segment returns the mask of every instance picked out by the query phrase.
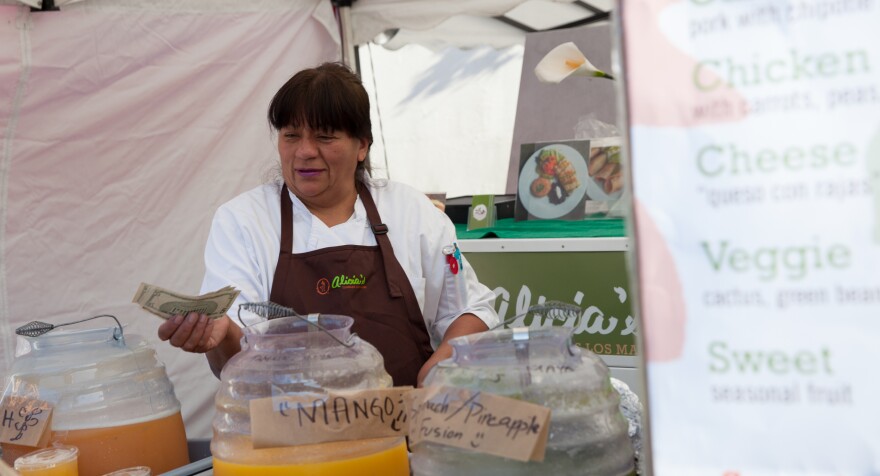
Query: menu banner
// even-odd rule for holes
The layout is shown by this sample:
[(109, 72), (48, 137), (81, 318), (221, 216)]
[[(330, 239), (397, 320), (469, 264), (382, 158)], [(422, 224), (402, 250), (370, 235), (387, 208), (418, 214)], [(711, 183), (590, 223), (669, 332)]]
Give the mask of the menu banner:
[(880, 353), (880, 198), (880, 12), (879, 0), (623, 0), (620, 19), (635, 215), (639, 310), (646, 362), (653, 470), (658, 475), (880, 474), (880, 406), (880, 383), (875, 375)]

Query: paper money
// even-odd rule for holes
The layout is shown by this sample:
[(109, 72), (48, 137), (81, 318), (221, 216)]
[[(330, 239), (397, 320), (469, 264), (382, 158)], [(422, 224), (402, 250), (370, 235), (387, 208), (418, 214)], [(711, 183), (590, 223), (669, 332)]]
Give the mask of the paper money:
[(197, 296), (190, 296), (167, 290), (157, 286), (145, 283), (141, 283), (132, 301), (148, 311), (164, 319), (168, 319), (176, 315), (186, 315), (191, 312), (206, 314), (212, 319), (223, 317), (240, 293), (235, 287), (227, 286), (216, 291)]

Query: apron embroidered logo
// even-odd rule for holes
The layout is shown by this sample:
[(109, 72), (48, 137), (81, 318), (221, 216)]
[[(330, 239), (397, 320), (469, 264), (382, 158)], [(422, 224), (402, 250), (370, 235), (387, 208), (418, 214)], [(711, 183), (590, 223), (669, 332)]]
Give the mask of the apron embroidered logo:
[(335, 289), (338, 288), (366, 288), (366, 277), (362, 274), (361, 274), (357, 276), (352, 276), (338, 275), (334, 277), (332, 283), (331, 287)]
[(330, 282), (326, 278), (322, 278), (318, 280), (316, 288), (317, 293), (321, 295), (325, 295), (329, 292), (330, 288)]

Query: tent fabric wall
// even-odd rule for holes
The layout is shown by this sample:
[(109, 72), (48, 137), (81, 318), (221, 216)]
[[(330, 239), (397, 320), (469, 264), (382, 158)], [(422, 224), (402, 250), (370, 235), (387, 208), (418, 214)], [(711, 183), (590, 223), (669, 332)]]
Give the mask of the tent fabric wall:
[(191, 438), (209, 437), (216, 383), (203, 356), (185, 353), (155, 338), (159, 320), (130, 302), (141, 280), (190, 294), (198, 293), (203, 273), (202, 252), (215, 207), (264, 180), (277, 163), (274, 140), (264, 115), (272, 95), (294, 71), (339, 58), (339, 35), (331, 4), (325, 0), (238, 2), (242, 6), (210, 0), (183, 0), (139, 7), (136, 2), (94, 1), (72, 4), (57, 12), (31, 12), (24, 6), (0, 6), (0, 215), (0, 374), (10, 366), (16, 344), (13, 328), (35, 319), (57, 324), (104, 313), (117, 315), (127, 332), (151, 338), (174, 383)]

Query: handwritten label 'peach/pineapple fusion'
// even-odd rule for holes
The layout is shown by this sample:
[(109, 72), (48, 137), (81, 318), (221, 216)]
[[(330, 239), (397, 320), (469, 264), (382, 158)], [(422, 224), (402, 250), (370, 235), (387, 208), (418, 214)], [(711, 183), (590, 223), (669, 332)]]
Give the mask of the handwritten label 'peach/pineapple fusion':
[(539, 405), (493, 394), (452, 387), (434, 386), (410, 392), (408, 404), (412, 410), (409, 435), (411, 446), (430, 442), (521, 461), (543, 461), (550, 422), (550, 409)]

